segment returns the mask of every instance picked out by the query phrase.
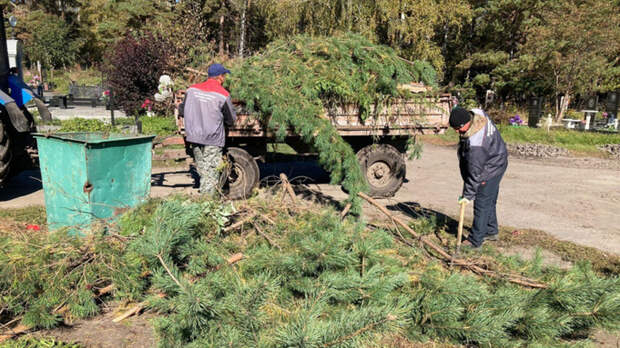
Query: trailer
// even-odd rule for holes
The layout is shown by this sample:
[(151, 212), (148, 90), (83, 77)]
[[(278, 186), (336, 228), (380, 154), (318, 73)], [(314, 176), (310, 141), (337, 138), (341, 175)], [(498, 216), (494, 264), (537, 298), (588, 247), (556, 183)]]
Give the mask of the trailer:
[[(393, 100), (390, 105), (377, 110), (373, 108), (365, 121), (361, 120), (359, 109), (354, 105), (333, 107), (320, 117), (328, 118), (339, 134), (352, 148), (356, 154), (370, 190), (369, 194), (374, 197), (391, 197), (401, 188), (406, 176), (406, 155), (408, 142), (412, 136), (423, 134), (441, 134), (447, 129), (449, 114), (454, 102), (450, 94), (430, 94), (427, 88), (417, 86), (414, 91), (421, 92), (416, 98), (410, 99)], [(237, 121), (227, 129), (226, 146), (227, 165), (220, 182), (223, 191), (231, 200), (249, 197), (254, 189), (259, 184), (260, 172), (258, 161), (265, 163), (269, 160), (267, 155), (269, 143), (286, 143), (299, 154), (314, 154), (312, 146), (304, 142), (291, 128), (283, 139), (277, 139), (274, 131), (269, 129), (266, 124), (249, 114), (240, 103), (235, 102)], [(176, 118), (180, 133), (184, 134), (182, 118)], [(182, 93), (176, 97), (182, 101)]]

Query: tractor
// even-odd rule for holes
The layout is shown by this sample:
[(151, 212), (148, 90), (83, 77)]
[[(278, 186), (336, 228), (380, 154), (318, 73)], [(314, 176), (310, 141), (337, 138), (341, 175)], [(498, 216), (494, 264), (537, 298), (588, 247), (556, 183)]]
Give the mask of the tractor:
[[(11, 76), (4, 17), (5, 6), (0, 5), (0, 129), (0, 187), (5, 186), (10, 177), (23, 170), (33, 166), (35, 162), (34, 156), (36, 145), (31, 133), (36, 130), (33, 119), (23, 105), (19, 105), (11, 96), (17, 94), (25, 96), (20, 102), (32, 100), (34, 95), (19, 77)], [(45, 114), (44, 118), (49, 118), (49, 112), (41, 100), (34, 98), (40, 113)], [(16, 65), (21, 76), (21, 60), (16, 58)], [(9, 81), (20, 81), (21, 86), (17, 86)], [(20, 91), (11, 91), (11, 87)]]

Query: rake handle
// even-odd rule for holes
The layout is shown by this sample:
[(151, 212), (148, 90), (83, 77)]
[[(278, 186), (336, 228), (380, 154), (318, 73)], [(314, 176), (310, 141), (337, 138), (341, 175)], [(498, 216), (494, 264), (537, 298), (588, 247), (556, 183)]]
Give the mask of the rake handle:
[(460, 250), (462, 235), (464, 220), (465, 210), (466, 204), (467, 203), (464, 202), (460, 203), (460, 211), (458, 228), (457, 239), (456, 249), (456, 253), (457, 255), (460, 251)]

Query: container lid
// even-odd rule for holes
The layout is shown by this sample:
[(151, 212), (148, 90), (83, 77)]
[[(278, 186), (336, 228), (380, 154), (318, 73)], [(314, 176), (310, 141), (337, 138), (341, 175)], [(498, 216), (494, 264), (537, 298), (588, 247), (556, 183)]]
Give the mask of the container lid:
[(53, 138), (73, 142), (88, 144), (98, 144), (123, 141), (132, 140), (146, 140), (151, 141), (156, 135), (141, 135), (137, 136), (125, 134), (117, 133), (89, 132), (71, 132), (69, 133), (51, 133), (47, 134), (41, 133), (34, 133), (33, 136), (41, 138)]

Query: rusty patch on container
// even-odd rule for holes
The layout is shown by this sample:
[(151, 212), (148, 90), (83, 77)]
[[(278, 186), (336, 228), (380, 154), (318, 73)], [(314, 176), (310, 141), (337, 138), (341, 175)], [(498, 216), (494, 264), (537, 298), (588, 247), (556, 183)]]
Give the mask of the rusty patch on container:
[(94, 187), (93, 186), (89, 181), (86, 181), (83, 187), (83, 191), (88, 194), (92, 191)]

